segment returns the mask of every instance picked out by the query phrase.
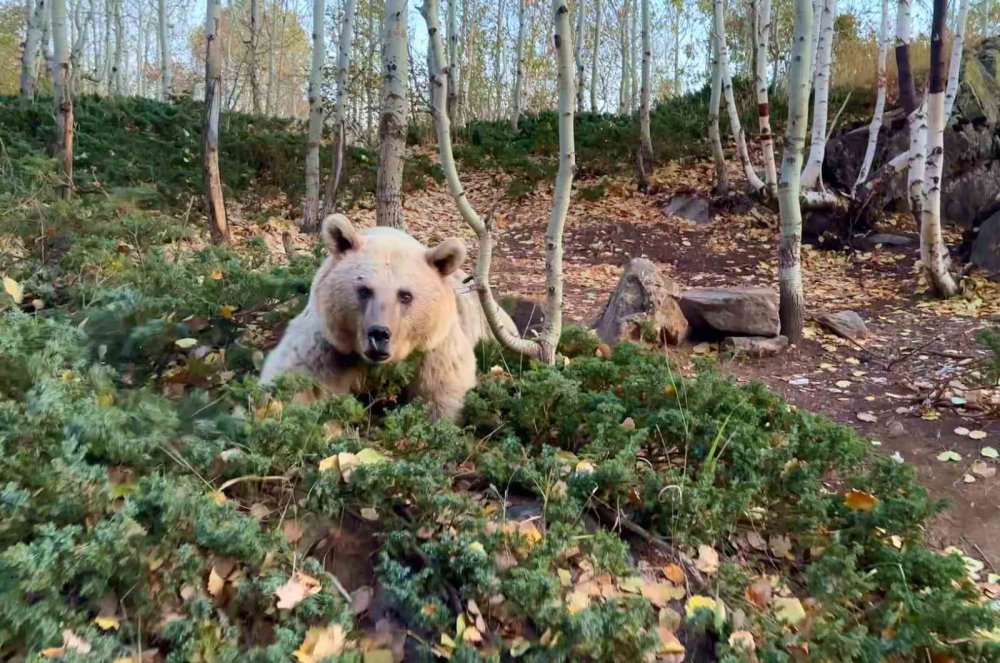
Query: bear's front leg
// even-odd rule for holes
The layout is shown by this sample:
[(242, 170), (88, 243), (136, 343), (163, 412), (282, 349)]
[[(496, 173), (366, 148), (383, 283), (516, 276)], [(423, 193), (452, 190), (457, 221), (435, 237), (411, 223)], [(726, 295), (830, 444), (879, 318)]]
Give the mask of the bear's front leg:
[(324, 395), (338, 395), (350, 393), (358, 387), (361, 374), (361, 361), (359, 357), (340, 353), (327, 341), (318, 325), (318, 319), (309, 307), (290, 322), (279, 344), (270, 353), (261, 371), (261, 384), (267, 385), (272, 383), (280, 376), (288, 372), (305, 374), (311, 376)]
[(474, 350), (457, 323), (448, 338), (439, 346), (427, 352), (421, 366), (419, 376), (411, 388), (411, 395), (425, 401), (434, 417), (457, 421), (461, 413), (467, 392), (476, 386), (476, 366)]

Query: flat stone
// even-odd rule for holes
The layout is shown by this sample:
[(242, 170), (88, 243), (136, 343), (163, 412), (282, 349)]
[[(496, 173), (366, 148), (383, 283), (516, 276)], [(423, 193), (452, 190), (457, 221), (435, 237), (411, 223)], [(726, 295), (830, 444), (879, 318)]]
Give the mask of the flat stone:
[(664, 214), (667, 216), (679, 217), (697, 223), (702, 224), (710, 222), (712, 217), (709, 201), (706, 199), (696, 194), (679, 194), (671, 198), (664, 210)]
[(689, 325), (677, 302), (678, 288), (670, 278), (662, 274), (653, 262), (644, 258), (635, 258), (628, 263), (613, 293), (592, 326), (598, 335), (605, 343), (612, 344), (622, 341), (654, 341), (647, 336), (651, 332), (656, 335), (655, 341), (661, 344), (677, 345), (686, 338)]
[(697, 329), (706, 329), (728, 334), (771, 337), (778, 336), (780, 329), (780, 324), (778, 312), (778, 292), (767, 288), (756, 288), (734, 287), (732, 288), (692, 288), (683, 293), (680, 299), (680, 307), (691, 326)]
[(779, 354), (789, 346), (789, 339), (785, 336), (780, 335), (773, 337), (749, 336), (728, 337), (723, 340), (721, 345), (722, 349), (731, 351), (736, 355), (744, 355), (754, 358), (770, 357)]
[(840, 337), (856, 341), (869, 336), (869, 331), (864, 321), (859, 314), (851, 310), (847, 310), (834, 313), (827, 313), (817, 316), (816, 321), (823, 327)]
[(916, 238), (909, 236), (890, 233), (876, 233), (865, 237), (866, 241), (872, 246), (878, 245), (889, 246), (908, 246), (916, 244)]

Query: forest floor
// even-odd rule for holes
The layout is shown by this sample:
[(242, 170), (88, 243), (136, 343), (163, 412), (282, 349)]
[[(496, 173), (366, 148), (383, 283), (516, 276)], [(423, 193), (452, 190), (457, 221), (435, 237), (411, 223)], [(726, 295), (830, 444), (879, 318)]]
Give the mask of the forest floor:
[[(870, 252), (803, 249), (804, 282), (809, 316), (848, 309), (859, 312), (872, 334), (857, 344), (829, 334), (808, 321), (804, 341), (777, 357), (751, 360), (719, 356), (719, 368), (741, 382), (762, 381), (797, 406), (853, 427), (882, 453), (914, 466), (930, 492), (951, 502), (928, 531), (930, 543), (941, 548), (954, 546), (1000, 573), (1000, 478), (992, 449), (1000, 448), (1000, 397), (995, 390), (973, 389), (977, 361), (990, 353), (975, 343), (976, 333), (1000, 319), (1000, 286), (975, 273), (964, 281), (961, 296), (945, 302), (930, 299), (917, 279), (918, 247), (881, 247)], [(567, 321), (588, 324), (596, 317), (630, 257), (648, 257), (683, 288), (697, 286), (777, 286), (777, 215), (766, 207), (742, 201), (715, 209), (711, 222), (699, 224), (663, 214), (667, 201), (678, 192), (710, 196), (711, 164), (670, 162), (652, 175), (653, 195), (637, 193), (633, 182), (626, 177), (577, 182), (579, 187), (604, 186), (605, 196), (590, 202), (575, 194), (565, 232), (565, 316)], [(501, 293), (541, 300), (544, 280), (543, 236), (548, 219), (552, 188), (546, 187), (516, 201), (504, 199), (505, 177), (494, 173), (465, 174), (466, 193), (481, 215), (492, 211), (499, 240), (493, 263), (493, 283)], [(475, 239), (459, 218), (445, 185), (433, 185), (408, 195), (404, 203), (409, 231), (426, 242), (461, 233), (475, 255)], [(691, 343), (670, 352), (681, 367), (692, 371), (695, 356), (717, 356), (717, 344)], [(907, 214), (889, 218), (880, 230), (915, 236)], [(357, 207), (349, 213), (354, 223), (374, 225), (374, 210)], [(731, 161), (732, 186), (738, 190), (743, 179)], [(283, 251), (276, 235), (269, 240), (276, 252)], [(301, 236), (294, 241), (305, 248), (312, 240)]]

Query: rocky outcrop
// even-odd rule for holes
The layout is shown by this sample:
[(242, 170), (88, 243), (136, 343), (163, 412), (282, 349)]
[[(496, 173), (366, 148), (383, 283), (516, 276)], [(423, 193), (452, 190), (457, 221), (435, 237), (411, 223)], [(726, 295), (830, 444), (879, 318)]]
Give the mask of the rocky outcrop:
[(680, 307), (693, 328), (722, 334), (772, 337), (778, 335), (780, 328), (778, 309), (778, 293), (768, 288), (693, 288), (683, 293), (680, 299)]
[(661, 273), (653, 262), (644, 258), (631, 259), (626, 267), (615, 290), (592, 326), (600, 338), (607, 343), (612, 344), (622, 341), (656, 340), (661, 344), (677, 345), (685, 339), (688, 331), (688, 322), (677, 303), (678, 288), (673, 281)]

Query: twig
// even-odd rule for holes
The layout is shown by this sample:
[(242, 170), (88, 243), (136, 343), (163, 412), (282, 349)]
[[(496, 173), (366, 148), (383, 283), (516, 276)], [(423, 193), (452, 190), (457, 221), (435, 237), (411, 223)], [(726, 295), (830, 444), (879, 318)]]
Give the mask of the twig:
[(328, 572), (328, 574), (331, 578), (334, 586), (349, 604), (352, 602), (352, 596), (346, 589), (336, 575)]
[(934, 343), (944, 339), (943, 337), (935, 337), (913, 349), (905, 353), (900, 354), (886, 365), (886, 369), (887, 371), (891, 370), (893, 366), (905, 360), (923, 350)]
[(284, 476), (278, 476), (246, 475), (248, 476), (237, 477), (224, 482), (218, 489), (219, 492), (223, 492), (228, 488), (245, 481), (274, 482), (289, 482), (288, 478)]

